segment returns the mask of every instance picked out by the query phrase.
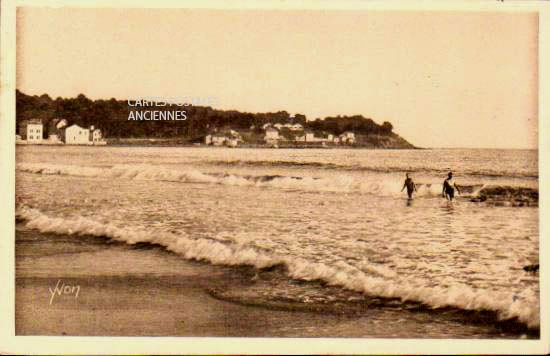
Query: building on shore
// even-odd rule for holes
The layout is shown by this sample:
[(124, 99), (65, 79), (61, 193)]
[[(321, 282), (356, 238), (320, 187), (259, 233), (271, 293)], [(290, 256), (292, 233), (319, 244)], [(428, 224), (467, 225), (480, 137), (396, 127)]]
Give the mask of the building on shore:
[[(272, 126), (266, 124), (265, 129), (265, 135), (264, 139), (267, 144), (275, 144), (281, 141), (301, 142), (308, 143), (320, 143), (325, 145), (330, 144), (352, 144), (356, 142), (355, 133), (351, 131), (347, 131), (336, 137), (333, 133), (322, 131), (324, 132), (315, 132), (309, 129), (304, 130), (302, 125), (298, 124), (291, 125), (291, 124), (280, 125), (282, 129), (278, 129), (279, 126), (276, 124)], [(320, 136), (316, 136), (317, 133)]]
[(43, 139), (44, 130), (43, 129), (43, 125), (41, 120), (33, 119), (29, 119), (31, 120), (26, 120), (22, 122), (19, 126), (19, 133), (20, 139), (18, 140), (16, 139), (17, 142), (31, 144), (38, 144), (42, 143)]
[(43, 139), (43, 125), (41, 121), (39, 120), (33, 121), (35, 120), (30, 120), (27, 126), (27, 141), (30, 143), (41, 143)]
[(90, 138), (90, 130), (81, 127), (78, 125), (74, 124), (65, 128), (64, 132), (65, 144), (70, 145), (86, 145), (90, 143), (89, 136)]
[(240, 143), (244, 142), (240, 133), (234, 130), (229, 128), (225, 128), (219, 131), (216, 127), (213, 131), (205, 136), (205, 144), (207, 145), (220, 146), (237, 147)]
[[(67, 127), (67, 119), (56, 119), (50, 120), (45, 127), (41, 120), (32, 119), (22, 121), (18, 126), (18, 134), (16, 134), (16, 144), (23, 144), (64, 145), (62, 144), (74, 145), (106, 145), (106, 141), (103, 138), (101, 130), (92, 126), (88, 129), (79, 126), (74, 124)], [(46, 135), (47, 139), (42, 138)]]
[(90, 128), (90, 141), (95, 145), (99, 145), (103, 144), (102, 135), (101, 130), (96, 128), (92, 125)]
[[(267, 123), (260, 127), (265, 127), (263, 141), (268, 145), (275, 146), (281, 143), (287, 144), (296, 143), (314, 144), (315, 146), (320, 145), (327, 147), (330, 145), (337, 145), (352, 144), (356, 143), (355, 133), (352, 131), (346, 131), (339, 135), (327, 131), (317, 132), (310, 129), (303, 130), (303, 125), (297, 124), (287, 124), (283, 125), (278, 123), (274, 124)], [(240, 133), (227, 126), (221, 129), (213, 128), (204, 138), (205, 145), (236, 147), (244, 141)], [(301, 130), (295, 130), (301, 128)]]
[(59, 129), (63, 142), (68, 145), (104, 145), (107, 143), (103, 139), (102, 135), (101, 130), (96, 128), (92, 125), (89, 129), (81, 127), (76, 124), (75, 124)]
[(345, 143), (352, 144), (356, 141), (354, 132), (350, 131), (347, 131), (339, 135), (340, 142)]

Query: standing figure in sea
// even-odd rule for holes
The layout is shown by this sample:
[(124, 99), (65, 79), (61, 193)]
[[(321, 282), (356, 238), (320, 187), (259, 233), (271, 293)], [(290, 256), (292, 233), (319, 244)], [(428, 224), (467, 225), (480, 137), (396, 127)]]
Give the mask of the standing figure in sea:
[(454, 197), (454, 189), (455, 191), (455, 188), (460, 195), (460, 191), (453, 178), (452, 172), (449, 172), (448, 175), (443, 184), (443, 187), (442, 196), (446, 198), (450, 201), (452, 201)]
[(412, 196), (413, 192), (417, 191), (416, 186), (412, 179), (413, 178), (410, 178), (408, 173), (406, 173), (406, 178), (404, 182), (403, 189), (402, 187), (401, 193), (405, 188), (406, 187), (407, 188), (407, 192), (409, 199), (412, 199)]

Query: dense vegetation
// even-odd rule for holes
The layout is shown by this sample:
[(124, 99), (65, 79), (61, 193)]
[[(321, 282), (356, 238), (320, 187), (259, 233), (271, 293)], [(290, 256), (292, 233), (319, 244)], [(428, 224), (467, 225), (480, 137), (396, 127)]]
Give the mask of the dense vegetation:
[[(318, 133), (331, 133), (337, 135), (349, 130), (361, 135), (394, 136), (392, 125), (388, 122), (379, 125), (371, 119), (358, 115), (349, 117), (345, 116), (330, 117), (308, 121), (305, 115), (298, 114), (291, 116), (287, 111), (281, 111), (274, 113), (250, 113), (231, 110), (217, 110), (210, 107), (200, 106), (143, 107), (139, 108), (129, 106), (127, 100), (91, 100), (81, 93), (75, 98), (63, 98), (59, 97), (54, 100), (46, 94), (39, 96), (29, 96), (17, 90), (16, 95), (16, 119), (19, 124), (26, 119), (41, 119), (45, 128), (45, 137), (52, 131), (52, 119), (66, 119), (69, 124), (77, 124), (84, 127), (92, 125), (101, 129), (105, 137), (134, 138), (163, 138), (182, 137), (189, 141), (201, 140), (208, 132), (214, 128), (230, 127), (239, 130), (251, 130), (261, 133), (264, 123), (300, 123), (306, 128)], [(128, 120), (129, 112), (137, 109), (146, 110), (185, 110), (187, 119), (182, 121), (139, 121)]]

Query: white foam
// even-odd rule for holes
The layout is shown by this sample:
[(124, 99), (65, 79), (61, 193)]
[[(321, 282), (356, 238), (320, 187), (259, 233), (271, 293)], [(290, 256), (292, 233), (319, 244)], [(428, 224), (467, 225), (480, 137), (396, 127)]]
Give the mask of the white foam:
[(174, 170), (152, 165), (118, 165), (111, 167), (89, 167), (66, 165), (18, 163), (17, 170), (36, 174), (61, 175), (89, 177), (118, 178), (128, 180), (146, 180), (188, 182), (237, 186), (245, 186), (268, 187), (278, 189), (331, 192), (358, 192), (382, 195), (389, 195), (400, 194), (401, 182), (389, 181), (365, 182), (344, 174), (337, 175), (331, 178), (316, 178), (307, 176), (301, 177), (275, 177), (270, 179), (246, 178), (241, 176), (229, 174), (224, 176), (207, 174), (194, 169)]
[[(283, 257), (260, 252), (243, 244), (234, 245), (207, 239), (192, 239), (183, 232), (178, 233), (149, 231), (136, 228), (123, 228), (80, 216), (66, 218), (50, 217), (35, 209), (24, 207), (18, 207), (16, 215), (26, 221), (26, 226), (44, 232), (71, 235), (83, 235), (102, 236), (130, 244), (144, 242), (162, 245), (168, 250), (176, 253), (187, 259), (204, 260), (214, 264), (231, 265), (250, 265), (261, 268), (282, 264), (286, 265), (290, 278), (305, 280), (321, 280), (331, 285), (339, 286), (371, 296), (390, 298), (398, 298), (403, 301), (413, 301), (422, 303), (433, 308), (453, 307), (465, 310), (487, 310), (497, 312), (501, 319), (515, 318), (532, 328), (538, 328), (540, 316), (538, 295), (532, 290), (526, 290), (517, 296), (507, 292), (471, 288), (466, 285), (457, 285), (450, 287), (424, 287), (420, 281), (400, 279), (398, 274), (385, 267), (363, 265), (360, 270), (342, 261), (338, 262), (331, 266), (321, 263), (314, 263), (301, 258)], [(364, 271), (373, 272), (368, 276)]]

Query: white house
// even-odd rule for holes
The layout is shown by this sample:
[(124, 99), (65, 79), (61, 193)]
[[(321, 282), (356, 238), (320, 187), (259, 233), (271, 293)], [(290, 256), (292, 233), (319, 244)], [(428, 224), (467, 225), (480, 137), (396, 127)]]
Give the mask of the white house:
[(355, 136), (354, 132), (350, 131), (348, 131), (344, 132), (344, 133), (348, 139), (350, 139), (355, 140)]
[(208, 145), (220, 146), (225, 145), (232, 147), (236, 146), (243, 141), (241, 134), (237, 131), (227, 127), (219, 130), (217, 128), (213, 128), (211, 132), (205, 136), (205, 144)]
[(279, 123), (277, 123), (273, 125), (275, 128), (280, 130), (283, 126), (283, 124)]
[(76, 145), (81, 144), (93, 144), (90, 140), (90, 130), (81, 127), (75, 124), (73, 124), (65, 129), (65, 144), (72, 144)]
[(354, 132), (348, 131), (346, 131), (339, 136), (341, 142), (344, 143), (355, 143), (355, 137)]
[(291, 130), (295, 131), (302, 130), (303, 130), (303, 126), (300, 124), (294, 124), (293, 126), (292, 124)]
[(30, 120), (26, 125), (26, 135), (27, 143), (41, 143), (43, 138), (43, 125), (41, 121), (37, 120)]
[(328, 134), (327, 136), (327, 140), (331, 142), (334, 140), (334, 135), (332, 134)]
[(345, 143), (347, 140), (346, 136), (344, 134), (340, 134), (338, 137), (341, 143)]
[(102, 139), (102, 134), (100, 129), (94, 128), (93, 124), (90, 128), (90, 140), (92, 144), (97, 145), (105, 144), (105, 143)]
[(315, 141), (314, 134), (312, 131), (306, 131), (305, 134), (305, 141), (307, 142), (311, 142)]

